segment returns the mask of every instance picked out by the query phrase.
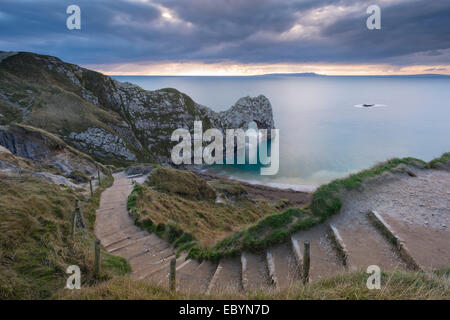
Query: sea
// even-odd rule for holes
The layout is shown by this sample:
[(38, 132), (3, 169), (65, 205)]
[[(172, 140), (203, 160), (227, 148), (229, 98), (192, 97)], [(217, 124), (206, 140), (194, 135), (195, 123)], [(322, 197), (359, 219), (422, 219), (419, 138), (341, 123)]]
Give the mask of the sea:
[(279, 131), (280, 144), (279, 173), (272, 176), (263, 176), (251, 166), (212, 166), (209, 170), (235, 179), (277, 187), (298, 190), (312, 190), (322, 184), (372, 166), (379, 162), (395, 157), (414, 157), (428, 161), (450, 151), (450, 76), (356, 76), (267, 75), (257, 76), (113, 76), (120, 81), (133, 83), (147, 90), (153, 90), (170, 87), (186, 93), (195, 101), (216, 111), (228, 110), (240, 97), (264, 94), (271, 102), (276, 127)]

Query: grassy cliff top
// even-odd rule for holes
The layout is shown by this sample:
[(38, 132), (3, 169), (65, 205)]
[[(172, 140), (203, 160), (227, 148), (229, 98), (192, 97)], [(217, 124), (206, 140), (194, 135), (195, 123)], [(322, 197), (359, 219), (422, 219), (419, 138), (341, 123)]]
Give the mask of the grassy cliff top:
[[(159, 168), (152, 171), (144, 185), (135, 184), (134, 190), (128, 200), (128, 208), (137, 224), (151, 232), (155, 232), (168, 240), (181, 249), (188, 249), (192, 247), (207, 248), (245, 226), (251, 224), (268, 215), (279, 212), (274, 206), (263, 200), (252, 200), (245, 197), (241, 189), (234, 182), (228, 183), (207, 182), (188, 171), (163, 168)], [(223, 198), (216, 200), (216, 194)]]
[[(450, 153), (446, 153), (442, 156), (428, 163), (414, 158), (396, 158), (377, 164), (370, 168), (351, 175), (345, 178), (335, 180), (318, 188), (313, 194), (310, 203), (303, 208), (289, 208), (282, 212), (275, 212), (262, 216), (251, 224), (247, 223), (218, 242), (209, 242), (209, 246), (189, 246), (189, 257), (200, 259), (207, 259), (216, 260), (222, 257), (234, 256), (244, 251), (256, 252), (265, 249), (273, 245), (287, 241), (292, 234), (300, 230), (305, 230), (323, 222), (332, 215), (339, 213), (342, 205), (341, 197), (343, 192), (359, 188), (367, 181), (387, 173), (404, 174), (414, 174), (413, 170), (426, 170), (432, 168), (448, 169)], [(223, 192), (237, 193), (239, 188), (235, 186), (223, 186), (222, 182), (214, 182), (210, 184)], [(200, 212), (193, 210), (191, 220), (196, 217)], [(186, 221), (185, 230), (191, 226), (191, 221)], [(175, 174), (172, 179), (177, 180)], [(212, 211), (215, 208), (207, 208)]]
[[(102, 185), (89, 200), (69, 187), (63, 187), (45, 181), (27, 174), (13, 177), (0, 173), (0, 241), (0, 299), (37, 299), (48, 298), (64, 288), (67, 275), (65, 271), (69, 265), (78, 265), (82, 273), (82, 283), (86, 285), (96, 283), (100, 279), (95, 279), (93, 273), (93, 243), (95, 239), (92, 228), (95, 217), (95, 213), (102, 190), (111, 183), (111, 179), (104, 179)], [(123, 259), (111, 256), (103, 252), (103, 279), (109, 278), (114, 274), (121, 274), (127, 270), (127, 264)], [(78, 229), (75, 239), (71, 238), (71, 223), (76, 199), (80, 200), (87, 226), (84, 230)]]
[(216, 198), (216, 192), (208, 185), (206, 181), (198, 177), (193, 173), (189, 171), (184, 171), (161, 167), (153, 170), (146, 182), (146, 184), (161, 192), (163, 192), (172, 195), (182, 196), (188, 199), (205, 200), (210, 200), (214, 201)]

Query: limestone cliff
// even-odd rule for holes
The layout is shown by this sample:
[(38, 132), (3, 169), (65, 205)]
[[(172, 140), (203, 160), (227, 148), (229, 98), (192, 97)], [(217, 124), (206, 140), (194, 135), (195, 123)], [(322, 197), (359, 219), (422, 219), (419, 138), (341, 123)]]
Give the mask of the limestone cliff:
[(58, 136), (71, 145), (102, 160), (114, 163), (120, 163), (134, 161), (150, 161), (165, 162), (169, 160), (171, 146), (170, 137), (174, 129), (181, 128), (193, 129), (194, 120), (202, 120), (204, 129), (212, 127), (223, 129), (232, 128), (247, 128), (249, 122), (253, 121), (257, 123), (259, 128), (274, 128), (274, 124), (271, 105), (268, 99), (261, 95), (255, 98), (247, 97), (239, 99), (228, 111), (216, 112), (195, 102), (187, 95), (175, 89), (170, 88), (153, 91), (148, 91), (129, 83), (122, 83), (102, 74), (62, 61), (57, 58), (30, 53), (10, 53), (0, 52), (0, 124), (18, 122), (44, 129)]
[(102, 171), (106, 170), (103, 166), (92, 159), (92, 158), (69, 146), (62, 140), (51, 134), (40, 129), (24, 125), (15, 124), (5, 125), (0, 126), (0, 140), (1, 152), (7, 150), (17, 156), (31, 160), (45, 169), (49, 169), (64, 175), (69, 175), (75, 171), (79, 171), (89, 176), (97, 175), (97, 167)]

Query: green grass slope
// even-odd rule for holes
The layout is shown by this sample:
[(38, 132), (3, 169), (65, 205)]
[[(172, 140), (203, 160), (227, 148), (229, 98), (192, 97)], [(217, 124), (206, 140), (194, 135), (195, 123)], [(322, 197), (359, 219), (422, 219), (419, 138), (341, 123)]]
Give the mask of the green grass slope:
[[(332, 215), (339, 213), (342, 205), (341, 193), (347, 191), (359, 188), (364, 182), (373, 177), (379, 176), (385, 172), (410, 172), (408, 168), (429, 169), (438, 167), (442, 169), (449, 165), (450, 161), (449, 153), (446, 153), (439, 158), (427, 163), (419, 159), (411, 158), (396, 158), (377, 164), (370, 168), (351, 175), (345, 178), (335, 180), (318, 188), (313, 194), (309, 205), (302, 208), (289, 208), (283, 212), (273, 212), (263, 217), (251, 224), (247, 224), (239, 230), (235, 231), (219, 241), (209, 242), (209, 246), (197, 246), (190, 242), (188, 246), (181, 248), (189, 250), (189, 257), (201, 260), (206, 259), (217, 260), (223, 257), (235, 256), (244, 251), (256, 252), (267, 248), (273, 245), (285, 242), (289, 239), (290, 235), (300, 230), (305, 230), (323, 222)], [(176, 185), (178, 180), (172, 178), (172, 183)], [(150, 197), (147, 201), (152, 201)]]
[[(208, 183), (191, 172), (160, 167), (153, 170), (149, 177), (144, 185), (136, 184), (128, 199), (128, 211), (138, 225), (150, 232), (155, 232), (172, 243), (180, 250), (190, 250), (192, 256), (197, 252), (204, 252), (215, 243), (226, 237), (245, 226), (251, 224), (268, 215), (279, 212), (274, 206), (263, 200), (251, 200), (247, 198), (242, 190), (233, 182), (227, 183), (223, 182), (219, 184), (214, 181)], [(223, 197), (221, 202), (216, 201), (217, 194)]]
[[(81, 277), (83, 285), (90, 285), (109, 278), (114, 275), (125, 274), (129, 269), (127, 262), (123, 259), (103, 253), (102, 266), (103, 273), (100, 278), (94, 278), (93, 261), (93, 243), (95, 239), (93, 232), (93, 224), (95, 220), (95, 211), (98, 206), (101, 192), (112, 183), (112, 178), (104, 179), (100, 188), (96, 190), (94, 196), (89, 199), (67, 187), (55, 185), (26, 174), (18, 176), (9, 176), (0, 172), (0, 299), (41, 299), (50, 297), (60, 290), (64, 290), (66, 280), (68, 276), (65, 272), (68, 265), (78, 265), (81, 270)], [(87, 225), (87, 229), (78, 229), (73, 240), (71, 236), (71, 223), (72, 215), (75, 209), (75, 200), (79, 200)]]

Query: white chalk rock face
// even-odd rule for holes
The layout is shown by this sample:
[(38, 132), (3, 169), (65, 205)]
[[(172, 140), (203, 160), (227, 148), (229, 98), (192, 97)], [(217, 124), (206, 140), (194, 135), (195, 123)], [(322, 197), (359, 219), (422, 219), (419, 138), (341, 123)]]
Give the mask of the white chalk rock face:
[(243, 128), (244, 130), (248, 129), (249, 122), (255, 122), (260, 129), (271, 129), (275, 128), (273, 117), (271, 102), (264, 95), (260, 95), (256, 97), (245, 97), (238, 100), (235, 105), (228, 110), (220, 113), (218, 115), (222, 123), (224, 128), (229, 129)]
[(91, 151), (91, 153), (98, 155), (102, 157), (107, 157), (108, 154), (113, 154), (122, 157), (127, 160), (133, 161), (136, 160), (136, 156), (129, 150), (127, 148), (121, 138), (103, 129), (97, 128), (88, 128), (88, 130), (80, 133), (71, 133), (69, 137), (72, 141), (72, 143), (81, 149), (87, 149)]
[[(30, 122), (36, 110), (34, 105), (38, 105), (45, 110), (47, 102), (51, 107), (51, 101), (63, 101), (65, 113), (54, 119), (68, 122), (63, 130), (55, 128), (52, 132), (82, 151), (106, 159), (111, 158), (127, 161), (152, 161), (169, 162), (171, 149), (174, 144), (171, 140), (172, 131), (182, 128), (193, 130), (195, 121), (202, 121), (203, 129), (216, 128), (221, 130), (241, 128), (247, 130), (250, 122), (256, 123), (259, 129), (270, 129), (275, 128), (271, 104), (265, 96), (249, 97), (240, 98), (228, 111), (216, 112), (209, 108), (195, 102), (187, 95), (173, 88), (167, 88), (150, 92), (130, 83), (122, 83), (105, 75), (64, 62), (57, 58), (29, 53), (21, 53), (13, 54), (0, 52), (0, 71), (11, 75), (15, 79), (20, 79), (21, 86), (15, 87), (33, 87), (36, 79), (21, 71), (28, 69), (37, 71), (42, 85), (35, 90), (11, 91), (12, 86), (0, 83), (0, 99), (12, 108), (18, 108), (23, 116), (15, 120), (17, 122), (26, 121), (30, 124), (46, 130), (53, 130), (53, 126), (46, 127), (42, 121)], [(77, 119), (76, 111), (69, 108), (71, 104), (79, 106), (83, 104), (83, 110), (89, 110), (90, 114), (82, 119), (88, 119), (89, 123), (71, 122), (72, 117), (66, 115), (72, 111)], [(46, 98), (38, 103), (31, 103), (41, 96), (42, 87), (52, 88), (46, 92)], [(22, 97), (20, 101), (10, 100), (18, 95)], [(55, 85), (64, 88), (64, 92), (54, 87)], [(102, 115), (105, 111), (109, 112), (111, 117)], [(64, 99), (57, 97), (65, 93)]]

